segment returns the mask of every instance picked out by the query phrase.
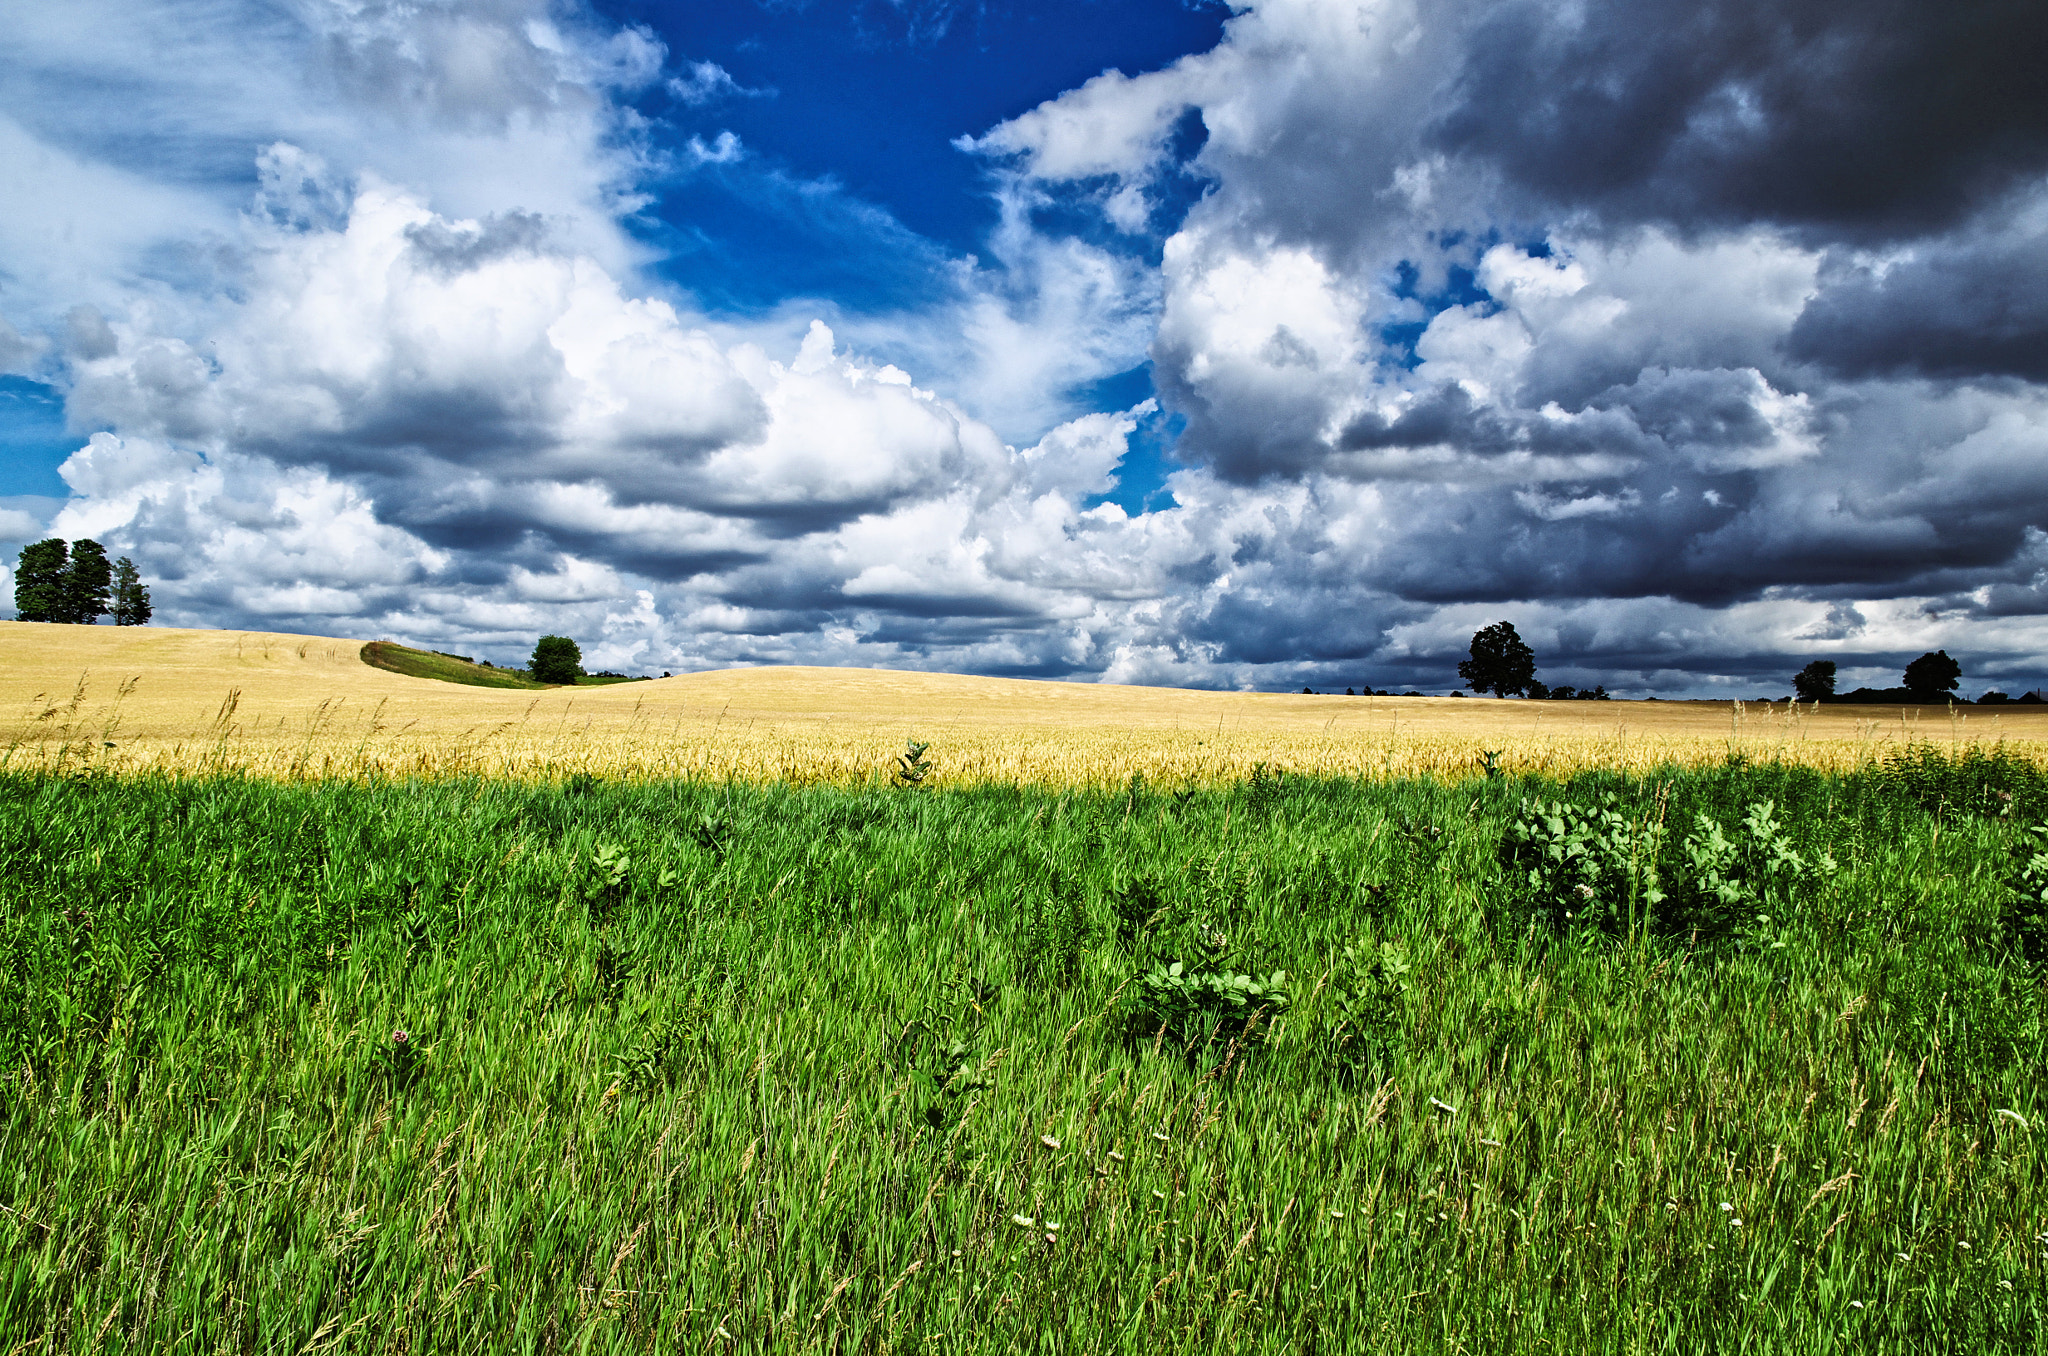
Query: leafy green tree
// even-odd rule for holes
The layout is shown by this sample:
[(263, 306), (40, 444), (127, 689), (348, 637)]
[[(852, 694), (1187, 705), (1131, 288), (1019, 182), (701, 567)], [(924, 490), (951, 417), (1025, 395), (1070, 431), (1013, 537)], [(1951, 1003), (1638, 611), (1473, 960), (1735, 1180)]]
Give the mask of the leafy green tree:
[(1520, 639), (1511, 622), (1503, 621), (1475, 632), (1470, 647), (1471, 658), (1458, 665), (1459, 675), (1473, 691), (1483, 694), (1491, 690), (1498, 696), (1519, 695), (1527, 691), (1534, 680), (1535, 666), (1532, 650)]
[(1793, 679), (1797, 700), (1816, 702), (1835, 694), (1837, 666), (1834, 661), (1816, 660), (1808, 663)]
[(64, 620), (75, 624), (92, 624), (109, 610), (112, 576), (112, 567), (102, 546), (92, 539), (81, 539), (70, 546), (70, 562), (65, 574), (63, 592)]
[(152, 615), (149, 590), (142, 582), (138, 571), (130, 558), (123, 557), (115, 562), (113, 573), (113, 615), (116, 626), (137, 626), (147, 624)]
[(1960, 664), (1942, 650), (1926, 653), (1906, 666), (1903, 676), (1903, 684), (1916, 701), (1930, 702), (1941, 700), (1944, 694), (1957, 688), (1961, 674)]
[(580, 648), (574, 640), (563, 636), (550, 635), (541, 637), (537, 643), (530, 665), (534, 680), (555, 685), (573, 685), (582, 674)]
[(64, 620), (65, 584), (69, 555), (67, 543), (63, 539), (51, 538), (26, 546), (19, 555), (14, 580), (14, 597), (18, 621), (51, 622)]

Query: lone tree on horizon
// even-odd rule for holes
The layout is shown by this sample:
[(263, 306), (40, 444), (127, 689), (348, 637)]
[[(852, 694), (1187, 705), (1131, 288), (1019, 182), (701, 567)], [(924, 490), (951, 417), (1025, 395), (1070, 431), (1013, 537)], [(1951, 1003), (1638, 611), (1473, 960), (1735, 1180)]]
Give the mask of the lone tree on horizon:
[(1915, 701), (1930, 702), (1942, 700), (1945, 694), (1957, 688), (1961, 674), (1960, 664), (1942, 649), (1924, 654), (1906, 666), (1903, 676), (1903, 683)]
[(63, 593), (65, 616), (60, 619), (77, 624), (92, 624), (109, 611), (111, 593), (112, 567), (102, 546), (92, 539), (82, 539), (71, 544), (69, 565), (64, 580)]
[(134, 626), (147, 624), (153, 614), (149, 592), (131, 559), (124, 556), (116, 561), (113, 568), (112, 613), (115, 626)]
[(1797, 700), (1816, 702), (1835, 694), (1837, 666), (1834, 661), (1815, 660), (1808, 663), (1792, 680)]
[(535, 681), (553, 685), (573, 685), (582, 674), (580, 648), (574, 640), (565, 636), (550, 635), (539, 638), (529, 666)]
[(52, 538), (36, 542), (23, 548), (19, 555), (14, 577), (14, 600), (18, 620), (26, 622), (60, 622), (64, 604), (64, 578), (69, 562), (68, 544), (62, 539)]
[(1470, 647), (1471, 658), (1458, 665), (1458, 674), (1474, 692), (1483, 694), (1490, 691), (1501, 697), (1526, 693), (1534, 681), (1535, 664), (1532, 650), (1523, 642), (1510, 622), (1503, 621), (1475, 632)]

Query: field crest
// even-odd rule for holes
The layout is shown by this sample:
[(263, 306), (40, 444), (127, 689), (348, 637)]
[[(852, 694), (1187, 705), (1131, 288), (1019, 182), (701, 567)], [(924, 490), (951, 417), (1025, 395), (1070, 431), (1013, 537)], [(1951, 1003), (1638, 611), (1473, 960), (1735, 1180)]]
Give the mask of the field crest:
[(905, 740), (928, 741), (942, 784), (1114, 785), (1137, 775), (1164, 785), (1240, 780), (1259, 764), (1322, 776), (1472, 775), (1491, 751), (1499, 768), (1549, 771), (1723, 761), (1732, 753), (1834, 768), (1854, 767), (1910, 742), (2044, 748), (2048, 713), (1960, 711), (1951, 716), (1911, 709), (1721, 703), (1557, 702), (1252, 694), (893, 671), (792, 666), (721, 670), (600, 687), (500, 691), (390, 672), (363, 663), (359, 640), (254, 632), (0, 623), (0, 713), (11, 767), (87, 765), (118, 771), (242, 771), (262, 776), (466, 775), (742, 778), (751, 781), (858, 784), (884, 779)]

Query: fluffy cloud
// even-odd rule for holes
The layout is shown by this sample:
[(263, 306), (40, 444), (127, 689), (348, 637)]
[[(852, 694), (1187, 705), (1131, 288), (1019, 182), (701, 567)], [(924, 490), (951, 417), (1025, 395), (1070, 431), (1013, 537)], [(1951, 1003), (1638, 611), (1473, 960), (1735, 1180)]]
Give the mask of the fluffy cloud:
[[(2048, 418), (2039, 388), (2042, 167), (2048, 164), (2048, 107), (2017, 56), (2048, 34), (2038, 13), (1994, 5), (1963, 12), (1756, 5), (1656, 6), (1262, 1), (1232, 20), (1223, 46), (1158, 73), (1096, 80), (982, 137), (975, 146), (1121, 225), (1114, 198), (1173, 171), (1165, 129), (1193, 110), (1209, 134), (1190, 167), (1211, 185), (1163, 245), (1161, 312), (1152, 351), (1163, 401), (1189, 421), (1178, 455), (1248, 496), (1297, 485), (1310, 492), (1285, 549), (1265, 556), (1261, 607), (1242, 567), (1206, 624), (1230, 652), (1273, 634), (1254, 659), (1315, 652), (1307, 616), (1332, 587), (1323, 552), (1349, 537), (1355, 567), (1336, 595), (1382, 628), (1352, 652), (1392, 664), (1404, 608), (1466, 620), (1467, 602), (1537, 618), (1554, 605), (1658, 630), (1598, 652), (1652, 686), (1672, 681), (1652, 659), (1671, 607), (1714, 607), (1757, 627), (1775, 664), (1799, 641), (1752, 610), (1763, 597), (1806, 618), (1822, 598), (1891, 599), (1936, 636), (1934, 616), (2014, 606), (2043, 517)], [(1730, 647), (1669, 654), (1672, 670), (1743, 671)], [(1575, 630), (1552, 641), (1590, 660), (1594, 642)], [(1370, 499), (1345, 499), (1337, 482), (1374, 487)], [(1996, 648), (2048, 641), (2003, 630)]]
[[(1475, 627), (1512, 615), (1555, 680), (1670, 692), (1781, 691), (1794, 656), (1824, 654), (1871, 678), (1938, 644), (2014, 684), (2048, 658), (2048, 274), (2048, 111), (2027, 63), (2044, 30), (2034, 8), (1574, 2), (1539, 0), (1252, 0), (1213, 49), (1147, 74), (1106, 73), (960, 145), (987, 163), (1000, 217), (981, 260), (920, 260), (941, 279), (925, 309), (859, 317), (798, 298), (758, 325), (709, 318), (660, 282), (624, 225), (650, 179), (745, 153), (706, 129), (668, 151), (619, 96), (661, 83), (686, 108), (741, 94), (715, 64), (671, 60), (649, 34), (538, 0), (310, 1), (244, 13), (259, 60), (250, 87), (213, 80), (222, 32), (155, 6), (95, 51), (78, 15), (30, 14), (23, 90), (54, 92), (93, 60), (165, 114), (156, 145), (0, 106), (0, 164), (25, 212), (0, 225), (9, 268), (38, 282), (6, 293), (0, 360), (60, 380), (86, 443), (62, 470), (75, 495), (50, 528), (129, 550), (157, 577), (163, 620), (389, 634), (512, 659), (543, 629), (586, 634), (595, 663), (667, 668), (746, 662), (895, 664), (1142, 682), (1443, 687)], [(1178, 427), (1168, 507), (1136, 516), (1108, 501), (1147, 419)], [(1128, 409), (1072, 409), (1073, 391), (1149, 360), (1158, 397)], [(896, 7), (912, 28), (951, 21), (945, 5)]]

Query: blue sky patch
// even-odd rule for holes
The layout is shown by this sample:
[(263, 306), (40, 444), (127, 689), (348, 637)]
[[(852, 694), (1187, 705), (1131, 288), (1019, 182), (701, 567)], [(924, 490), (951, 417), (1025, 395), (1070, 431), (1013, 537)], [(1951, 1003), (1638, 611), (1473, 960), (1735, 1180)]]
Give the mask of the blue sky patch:
[(17, 376), (0, 376), (0, 495), (66, 496), (70, 491), (55, 469), (85, 441), (66, 431), (61, 393), (50, 386)]
[[(1203, 0), (1055, 0), (897, 6), (877, 0), (823, 0), (683, 6), (651, 0), (602, 0), (598, 10), (612, 19), (647, 25), (669, 45), (672, 65), (687, 73), (708, 60), (730, 76), (731, 86), (689, 78), (656, 86), (639, 99), (638, 110), (709, 146), (726, 130), (737, 136), (745, 156), (735, 163), (683, 172), (651, 211), (649, 233), (657, 243), (677, 245), (666, 275), (713, 305), (754, 311), (796, 294), (815, 295), (861, 311), (900, 305), (910, 284), (899, 238), (872, 216), (875, 208), (930, 244), (933, 258), (980, 253), (997, 218), (985, 161), (952, 145), (957, 138), (979, 134), (1112, 67), (1133, 75), (1216, 46), (1229, 10)], [(1176, 129), (1175, 152), (1192, 156), (1206, 135), (1197, 116)], [(809, 196), (776, 180), (826, 186)], [(1174, 188), (1174, 198), (1199, 196), (1198, 186)]]

